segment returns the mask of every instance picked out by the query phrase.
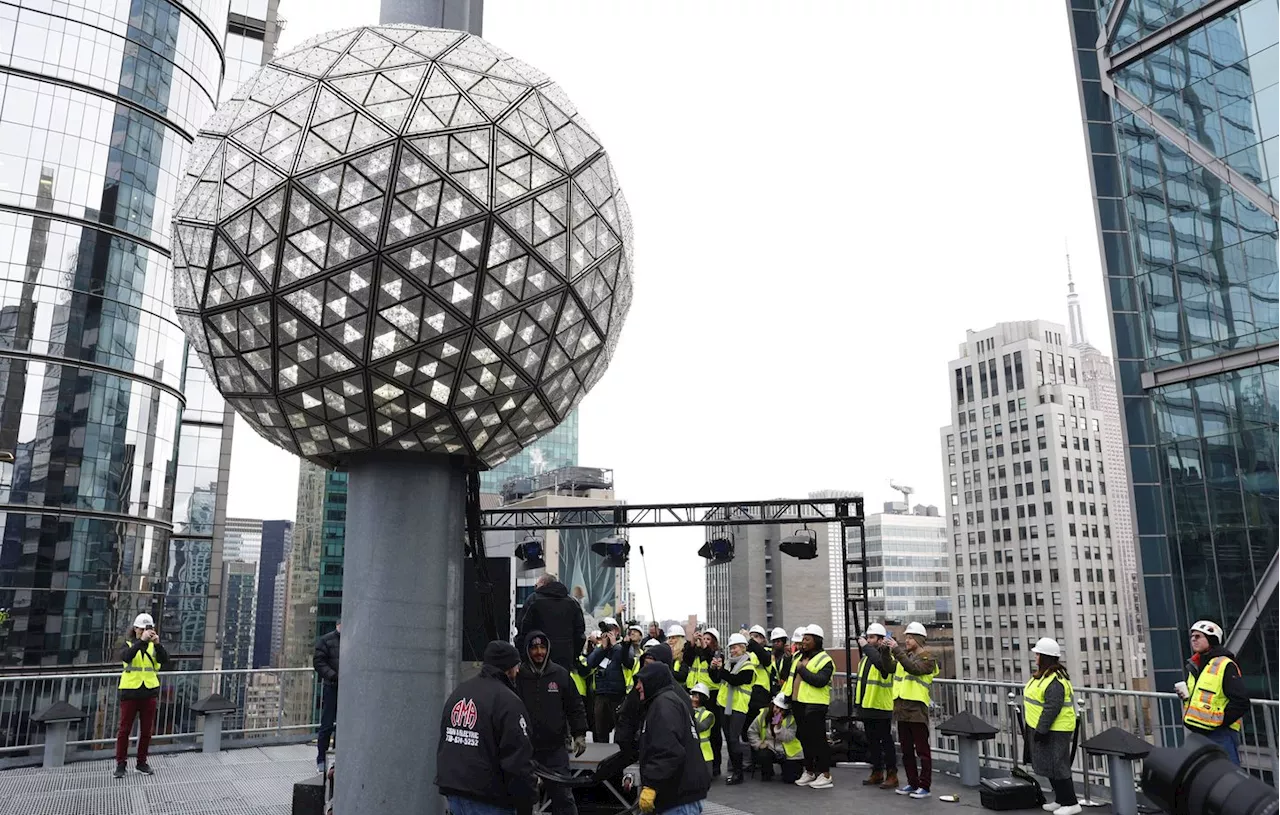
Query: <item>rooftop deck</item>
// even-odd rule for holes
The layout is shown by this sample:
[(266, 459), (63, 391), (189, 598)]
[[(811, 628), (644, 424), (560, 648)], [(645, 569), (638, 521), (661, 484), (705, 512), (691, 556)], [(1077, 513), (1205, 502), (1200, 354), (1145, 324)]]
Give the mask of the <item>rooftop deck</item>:
[[(58, 769), (23, 768), (0, 771), (0, 815), (289, 815), (293, 783), (315, 774), (313, 744), (229, 749), (216, 754), (189, 752), (152, 755), (150, 762), (157, 772), (151, 778), (132, 771), (120, 781), (112, 777), (114, 763), (111, 759), (77, 762)], [(946, 810), (980, 810), (977, 791), (962, 788), (956, 779), (945, 775), (935, 778), (934, 799), (918, 801), (859, 784), (867, 770), (838, 768), (833, 771), (836, 787), (831, 790), (804, 790), (777, 782), (767, 784), (751, 779), (741, 786), (726, 787), (720, 778), (713, 784), (705, 815), (774, 815), (794, 809), (801, 799), (813, 815), (888, 815)], [(947, 793), (959, 793), (960, 803), (941, 803), (936, 796)], [(1112, 811), (1107, 806), (1090, 811), (1102, 815)]]

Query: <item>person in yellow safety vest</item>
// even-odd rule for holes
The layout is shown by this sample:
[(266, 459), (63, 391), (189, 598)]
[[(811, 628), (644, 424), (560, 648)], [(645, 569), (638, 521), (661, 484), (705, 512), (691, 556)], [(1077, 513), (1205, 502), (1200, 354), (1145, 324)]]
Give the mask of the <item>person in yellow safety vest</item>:
[(868, 741), (869, 758), (873, 773), (861, 783), (865, 786), (877, 785), (886, 790), (897, 789), (898, 783), (896, 748), (893, 741), (892, 726), (894, 705), (893, 685), (896, 663), (886, 642), (888, 632), (882, 624), (874, 623), (868, 626), (864, 636), (857, 638), (861, 654), (854, 687), (855, 718), (862, 720)]
[(720, 650), (719, 633), (715, 627), (708, 627), (702, 633), (702, 647), (698, 652), (698, 663), (700, 667), (699, 681), (706, 685), (710, 693), (707, 706), (714, 716), (714, 725), (710, 735), (713, 752), (713, 758), (711, 770), (713, 777), (719, 777), (721, 770), (721, 760), (724, 725), (724, 709), (719, 700), (721, 685), (718, 680), (711, 677), (713, 668), (718, 672), (723, 663), (724, 655)]
[[(897, 793), (920, 799), (930, 797), (932, 760), (929, 730), (930, 691), (933, 678), (939, 673), (936, 660), (925, 647), (927, 633), (922, 624), (913, 621), (905, 629), (903, 642), (899, 643), (891, 638), (886, 640), (897, 663), (893, 681), (894, 717), (897, 723), (903, 767), (908, 783), (898, 788)], [(916, 762), (917, 752), (920, 760), (919, 771)]]
[(122, 778), (126, 775), (128, 747), (134, 719), (139, 719), (139, 734), (135, 767), (139, 773), (150, 775), (154, 773), (147, 761), (160, 691), (159, 671), (169, 665), (168, 651), (161, 645), (151, 615), (143, 613), (136, 617), (119, 652), (122, 670), (119, 686), (120, 721), (117, 735), (115, 755), (116, 761), (115, 778)]
[(1025, 726), (1024, 743), (1029, 745), (1033, 772), (1048, 777), (1057, 803), (1043, 807), (1056, 815), (1079, 815), (1083, 810), (1076, 797), (1072, 776), (1071, 749), (1076, 723), (1073, 688), (1065, 666), (1061, 663), (1062, 649), (1058, 642), (1048, 637), (1038, 640), (1032, 649), (1037, 661), (1034, 672), (1023, 691), (1023, 707)]
[(641, 658), (646, 646), (644, 639), (644, 629), (637, 624), (630, 624), (627, 633), (627, 640), (623, 643), (623, 647), (628, 649), (632, 659), (631, 667), (623, 669), (625, 689), (628, 693), (634, 685), (635, 677), (641, 667)]
[(730, 757), (731, 771), (726, 781), (727, 785), (742, 784), (747, 745), (741, 738), (746, 725), (752, 690), (759, 665), (756, 656), (747, 651), (747, 638), (740, 633), (734, 633), (729, 640), (729, 652), (727, 661), (713, 660), (710, 670), (712, 680), (720, 683), (721, 688), (719, 702), (723, 708), (722, 726)]
[(834, 787), (831, 775), (831, 748), (827, 740), (825, 719), (830, 702), (834, 663), (823, 647), (824, 631), (819, 625), (812, 624), (804, 628), (799, 651), (794, 657), (786, 694), (797, 726), (797, 736), (802, 745), (804, 757), (804, 773), (794, 783), (798, 786), (806, 786), (816, 789), (828, 789)]
[(783, 690), (783, 686), (789, 673), (791, 661), (791, 655), (788, 645), (789, 638), (785, 629), (776, 626), (770, 634), (772, 649), (771, 660), (768, 670), (771, 685), (770, 689), (771, 695), (775, 696)]
[(709, 699), (709, 690), (704, 683), (698, 682), (690, 690), (690, 698), (693, 709), (695, 726), (697, 731), (702, 755), (710, 770), (714, 755), (712, 750), (711, 739), (711, 731), (714, 725), (714, 717), (711, 712), (706, 706)]
[[(750, 690), (751, 694), (742, 736), (744, 744), (747, 740), (747, 733), (760, 712), (770, 707), (772, 697), (769, 670), (772, 666), (772, 655), (768, 645), (767, 633), (763, 626), (757, 625), (751, 627), (747, 635), (747, 651), (756, 657), (757, 668), (752, 686)], [(754, 771), (754, 753), (748, 752), (747, 771)]]
[(803, 749), (797, 737), (795, 720), (789, 710), (790, 704), (784, 694), (780, 693), (774, 697), (770, 708), (762, 710), (747, 729), (749, 743), (754, 752), (761, 780), (766, 782), (774, 780), (774, 762), (779, 764), (782, 783), (792, 783), (800, 777), (803, 764)]
[(1223, 647), (1223, 629), (1210, 620), (1199, 620), (1190, 628), (1190, 642), (1192, 655), (1186, 664), (1187, 680), (1175, 687), (1184, 704), (1184, 726), (1189, 730), (1205, 737), (1219, 745), (1233, 763), (1240, 765), (1238, 745), (1242, 728), (1242, 717), (1249, 709), (1251, 701), (1234, 654)]
[(678, 625), (672, 625), (666, 631), (666, 643), (671, 648), (673, 655), (672, 671), (676, 686), (687, 690), (690, 686), (687, 683), (692, 673), (692, 666), (689, 658), (692, 652), (687, 646), (683, 628)]

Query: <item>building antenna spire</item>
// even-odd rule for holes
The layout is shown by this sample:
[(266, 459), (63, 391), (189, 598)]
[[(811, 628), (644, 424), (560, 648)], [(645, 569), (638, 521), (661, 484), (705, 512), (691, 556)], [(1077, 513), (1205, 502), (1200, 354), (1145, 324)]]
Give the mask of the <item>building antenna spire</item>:
[(1073, 346), (1087, 344), (1079, 298), (1076, 292), (1070, 260), (1069, 245), (1064, 237), (1064, 244), (1066, 267), (1068, 278), (1068, 293), (1067, 297), (1069, 317), (1070, 344)]

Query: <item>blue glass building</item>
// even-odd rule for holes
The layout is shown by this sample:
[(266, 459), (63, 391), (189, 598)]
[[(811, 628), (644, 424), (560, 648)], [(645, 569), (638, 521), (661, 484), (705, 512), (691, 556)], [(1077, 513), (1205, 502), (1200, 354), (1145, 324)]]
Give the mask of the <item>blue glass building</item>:
[(1277, 144), (1280, 35), (1276, 0), (1067, 0), (1111, 317), (1149, 636), (1149, 660), (1157, 690), (1169, 691), (1182, 677), (1190, 623), (1208, 617), (1223, 624), (1254, 695), (1276, 698), (1280, 663), (1276, 589), (1277, 525)]
[(568, 466), (576, 466), (578, 462), (578, 413), (576, 409), (567, 416), (563, 422), (536, 442), (494, 469), (481, 473), (481, 492), (500, 494), (503, 483), (512, 478), (536, 475)]

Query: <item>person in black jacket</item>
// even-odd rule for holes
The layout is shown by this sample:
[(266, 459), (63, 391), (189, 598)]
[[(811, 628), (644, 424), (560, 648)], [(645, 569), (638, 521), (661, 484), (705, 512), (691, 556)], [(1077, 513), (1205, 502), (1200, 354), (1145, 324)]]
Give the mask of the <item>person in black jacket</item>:
[(789, 675), (792, 658), (788, 648), (789, 640), (786, 630), (780, 628), (775, 628), (772, 633), (773, 637), (771, 641), (771, 663), (768, 669), (771, 681), (771, 693), (775, 696), (782, 691), (784, 683)]
[[(638, 748), (637, 740), (642, 722), (644, 707), (638, 690), (634, 685), (618, 708), (615, 741), (626, 756), (628, 764), (632, 762)], [(641, 653), (637, 667), (637, 675), (647, 665), (652, 662), (663, 664), (669, 669), (673, 666), (673, 652), (667, 644), (658, 644)]]
[(572, 669), (576, 654), (582, 653), (585, 640), (585, 620), (582, 609), (577, 600), (570, 596), (567, 588), (557, 580), (556, 575), (547, 573), (540, 576), (536, 582), (534, 592), (526, 602), (518, 628), (517, 647), (524, 648), (523, 642), (530, 632), (537, 630), (544, 632), (548, 638), (553, 659), (567, 669)]
[(639, 798), (640, 810), (646, 814), (699, 815), (710, 787), (711, 777), (703, 758), (689, 698), (675, 687), (670, 668), (656, 660), (646, 665), (637, 676), (637, 691), (643, 704), (644, 714), (639, 740), (639, 769), (643, 786)]
[(322, 681), (321, 692), (321, 710), (320, 725), (317, 734), (317, 771), (323, 774), (326, 770), (326, 757), (336, 725), (340, 655), (340, 638), (341, 622), (339, 621), (334, 630), (325, 634), (317, 639), (314, 650), (313, 666), (318, 676)]
[(492, 640), (485, 648), (480, 675), (460, 684), (447, 699), (443, 709), (437, 755), (435, 784), (446, 798), (451, 815), (504, 815), (531, 808), (537, 798), (537, 786), (533, 768), (533, 748), (529, 735), (528, 713), (515, 688), (514, 682), (519, 670), (519, 655), (510, 643)]
[(621, 629), (613, 618), (605, 618), (600, 622), (604, 631), (599, 646), (587, 656), (587, 667), (595, 671), (595, 697), (593, 714), (593, 741), (598, 742), (608, 742), (616, 723), (616, 712), (627, 691), (623, 670), (624, 666), (629, 669), (635, 664), (629, 642), (620, 642)]
[(135, 765), (138, 772), (149, 775), (154, 773), (147, 760), (157, 708), (160, 686), (158, 672), (167, 666), (170, 660), (166, 649), (161, 645), (151, 615), (144, 613), (136, 617), (117, 656), (123, 665), (119, 684), (120, 720), (116, 743), (116, 763), (115, 778), (123, 778), (126, 774), (127, 751), (134, 719), (139, 719), (139, 735)]
[[(530, 737), (534, 751), (534, 760), (551, 770), (566, 771), (570, 764), (565, 742), (572, 742), (575, 757), (585, 752), (586, 717), (583, 702), (567, 670), (550, 659), (548, 639), (543, 632), (534, 630), (525, 638), (526, 656), (515, 682), (516, 689), (529, 713)], [(549, 789), (554, 815), (576, 815), (577, 810), (572, 789), (560, 784), (552, 784)]]

